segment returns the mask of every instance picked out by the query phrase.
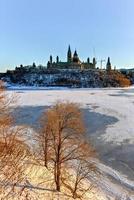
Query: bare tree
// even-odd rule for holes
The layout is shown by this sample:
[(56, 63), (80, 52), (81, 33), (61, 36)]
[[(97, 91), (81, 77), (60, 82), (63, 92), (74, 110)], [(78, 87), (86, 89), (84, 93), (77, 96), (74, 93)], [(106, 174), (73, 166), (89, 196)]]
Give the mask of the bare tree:
[[(43, 130), (39, 137), (40, 148), (41, 147), (42, 147), (41, 151), (43, 152), (44, 157), (43, 157), (45, 165), (48, 166), (47, 164), (49, 160), (50, 166), (53, 162), (53, 167), (54, 179), (56, 186), (56, 190), (60, 192), (61, 188), (62, 181), (64, 175), (64, 171), (65, 167), (69, 167), (73, 163), (78, 160), (81, 159), (88, 158), (89, 149), (91, 150), (90, 153), (90, 157), (92, 151), (92, 157), (94, 153), (94, 151), (89, 144), (88, 147), (88, 151), (84, 151), (87, 146), (88, 145), (84, 142), (83, 135), (85, 133), (85, 129), (83, 123), (80, 109), (78, 105), (71, 103), (66, 102), (68, 103), (58, 103), (46, 112), (46, 114), (44, 118), (44, 125), (42, 130)], [(43, 123), (43, 119), (42, 117), (41, 123)]]
[(2, 82), (0, 82), (0, 185), (1, 195), (3, 199), (5, 198), (7, 199), (11, 194), (13, 195), (15, 188), (16, 185), (22, 183), (24, 179), (25, 162), (27, 157), (29, 154), (29, 150), (28, 146), (24, 143), (24, 139), (22, 137), (23, 127), (19, 128), (14, 126), (14, 120), (11, 114), (11, 105), (14, 101), (14, 100), (11, 95), (10, 98), (6, 93), (3, 86)]

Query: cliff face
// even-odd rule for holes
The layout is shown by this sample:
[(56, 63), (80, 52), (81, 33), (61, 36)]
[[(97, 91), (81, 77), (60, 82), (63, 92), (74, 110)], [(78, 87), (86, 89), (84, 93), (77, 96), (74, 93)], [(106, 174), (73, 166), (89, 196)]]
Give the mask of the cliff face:
[(45, 70), (47, 71), (29, 71), (31, 72), (25, 71), (15, 71), (9, 72), (0, 77), (2, 79), (10, 84), (17, 84), (25, 86), (42, 86), (40, 87), (47, 86), (58, 86), (77, 87), (94, 88), (101, 87), (99, 88), (106, 87), (119, 87), (128, 86), (131, 84), (129, 79), (128, 79), (123, 75), (120, 73), (116, 71), (106, 72), (108, 71), (96, 70), (59, 70), (51, 71)]

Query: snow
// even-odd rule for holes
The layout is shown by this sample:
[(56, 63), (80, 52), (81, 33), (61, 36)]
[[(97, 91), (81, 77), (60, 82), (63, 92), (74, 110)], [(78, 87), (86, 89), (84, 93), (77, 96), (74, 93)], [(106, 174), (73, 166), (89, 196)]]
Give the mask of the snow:
[(61, 90), (70, 89), (67, 87), (60, 87), (56, 86), (50, 87), (44, 87), (32, 86), (28, 86), (16, 85), (12, 85), (8, 84), (10, 85), (5, 85), (8, 89), (9, 90)]
[[(30, 106), (34, 107), (41, 106), (52, 106), (55, 102), (60, 101), (68, 101), (73, 102), (79, 104), (82, 108), (104, 115), (116, 118), (117, 119), (116, 123), (111, 124), (110, 121), (103, 134), (99, 135), (99, 139), (106, 144), (110, 143), (120, 147), (125, 144), (134, 146), (134, 87), (126, 88), (118, 88), (96, 89), (78, 89), (56, 88), (40, 88), (40, 91), (36, 88), (13, 88), (11, 87), (8, 93), (13, 93), (13, 92), (19, 96), (18, 102), (18, 106)], [(105, 164), (99, 162), (98, 167), (104, 176), (101, 180), (97, 180), (100, 187), (104, 190), (106, 190), (107, 194), (113, 197), (117, 197), (121, 199), (134, 199), (134, 182), (129, 180), (126, 176), (119, 172), (113, 169)], [(110, 176), (116, 182), (111, 182)]]
[(26, 87), (19, 88), (21, 87), (13, 87), (14, 92), (18, 94), (21, 98), (18, 104), (22, 106), (50, 106), (57, 101), (69, 101), (80, 104), (84, 108), (91, 108), (94, 112), (94, 106), (96, 106), (95, 112), (107, 115), (108, 116), (112, 116), (118, 119), (117, 123), (113, 125), (109, 125), (105, 134), (101, 136), (101, 137), (108, 142), (118, 143), (119, 144), (127, 139), (130, 144), (134, 144), (134, 112), (132, 112), (134, 109), (134, 88), (128, 89), (130, 88), (120, 89), (81, 89), (53, 88), (42, 88), (41, 87), (39, 91), (35, 86), (31, 91), (31, 87), (25, 88)]

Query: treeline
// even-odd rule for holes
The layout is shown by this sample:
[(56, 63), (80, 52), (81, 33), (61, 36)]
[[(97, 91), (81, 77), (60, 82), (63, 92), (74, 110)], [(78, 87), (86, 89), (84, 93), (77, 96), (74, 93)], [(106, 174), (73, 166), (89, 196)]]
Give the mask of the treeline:
[(82, 88), (93, 88), (100, 87), (98, 88), (109, 87), (123, 87), (130, 86), (132, 83), (131, 79), (130, 79), (126, 76), (116, 70), (101, 70), (97, 69), (91, 70), (62, 70), (56, 69), (50, 70), (43, 68), (38, 68), (34, 66), (34, 63), (32, 67), (25, 67), (21, 66), (20, 68), (16, 68), (15, 70), (11, 71), (7, 71), (7, 73), (1, 75), (0, 78), (4, 81), (11, 85), (13, 84), (23, 86), (35, 86), (39, 87), (60, 86), (70, 87), (77, 88), (75, 87)]
[[(62, 195), (62, 197), (57, 197), (57, 199), (86, 199), (86, 196), (92, 194), (92, 189), (96, 187), (90, 178), (91, 174), (95, 174), (98, 176), (99, 174), (93, 160), (96, 156), (96, 152), (90, 143), (85, 140), (85, 129), (82, 118), (81, 112), (79, 106), (69, 102), (61, 103), (57, 103), (52, 107), (43, 113), (39, 121), (40, 126), (36, 133), (30, 133), (29, 127), (21, 126), (15, 126), (15, 119), (12, 115), (12, 112), (16, 104), (16, 96), (10, 96), (6, 93), (1, 81), (0, 86), (0, 192), (0, 199), (28, 199), (26, 200), (35, 199), (56, 199), (56, 195)], [(33, 134), (29, 142), (28, 140), (29, 134)]]
[(127, 87), (131, 85), (132, 83), (130, 79), (126, 76), (121, 73), (119, 73), (115, 71), (111, 71), (108, 75), (110, 79), (110, 76), (114, 81), (115, 79), (115, 81), (118, 85), (120, 87)]

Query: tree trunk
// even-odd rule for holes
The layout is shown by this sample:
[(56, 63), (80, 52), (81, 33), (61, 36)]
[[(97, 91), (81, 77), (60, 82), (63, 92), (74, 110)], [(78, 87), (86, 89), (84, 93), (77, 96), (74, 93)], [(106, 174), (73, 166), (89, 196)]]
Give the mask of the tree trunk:
[(48, 136), (46, 134), (45, 143), (45, 161), (44, 159), (45, 163), (45, 167), (48, 168), (48, 137), (47, 139)]
[(60, 157), (61, 143), (61, 136), (59, 131), (59, 143), (57, 148), (56, 163), (56, 190), (60, 192), (61, 180), (61, 166)]
[(76, 181), (75, 186), (73, 193), (73, 198), (76, 199), (77, 197), (77, 183)]
[(61, 184), (60, 185), (61, 179), (60, 181), (61, 177), (61, 167), (59, 163), (57, 163), (57, 167), (56, 168), (57, 173), (56, 176), (57, 174), (56, 179), (56, 190), (60, 192), (60, 188)]

